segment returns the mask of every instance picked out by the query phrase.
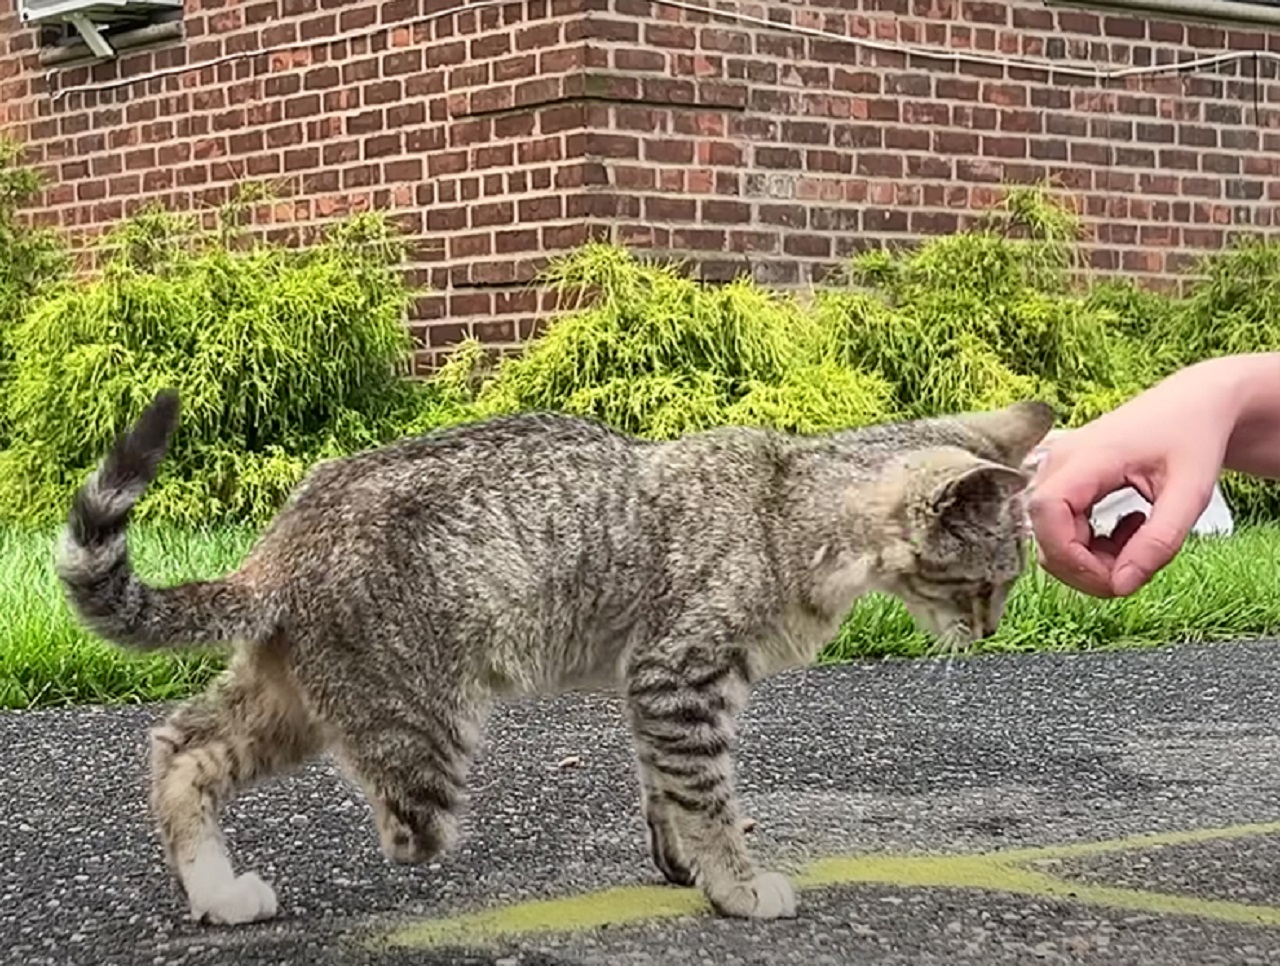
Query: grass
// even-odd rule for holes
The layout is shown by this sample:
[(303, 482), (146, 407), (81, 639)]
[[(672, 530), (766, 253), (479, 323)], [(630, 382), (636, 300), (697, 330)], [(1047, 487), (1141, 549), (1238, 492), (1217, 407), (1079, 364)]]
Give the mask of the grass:
[[(65, 601), (52, 567), (55, 532), (0, 526), (0, 708), (22, 708), (89, 703), (116, 703), (177, 698), (199, 687), (223, 666), (220, 653), (139, 655), (120, 650), (93, 637), (78, 624)], [(151, 582), (170, 582), (216, 575), (235, 567), (248, 549), (254, 533), (246, 528), (187, 533), (139, 525), (130, 532), (130, 546), (137, 569)]]
[[(999, 633), (976, 649), (982, 652), (1021, 652), (1043, 650), (1086, 650), (1259, 637), (1280, 633), (1280, 525), (1246, 527), (1230, 538), (1193, 539), (1173, 564), (1138, 594), (1126, 600), (1100, 601), (1077, 594), (1035, 569), (1019, 583)], [(218, 653), (131, 655), (96, 640), (78, 626), (63, 600), (51, 567), (53, 533), (0, 527), (0, 707), (9, 708), (162, 700), (180, 697), (206, 682), (223, 664)], [(235, 567), (248, 549), (254, 532), (244, 527), (185, 533), (167, 528), (139, 526), (130, 534), (137, 569), (150, 581), (165, 582), (217, 575)], [(914, 658), (930, 654), (931, 644), (896, 602), (878, 596), (863, 601), (822, 656), (824, 662), (872, 658)]]
[[(1192, 537), (1177, 558), (1136, 595), (1122, 600), (1099, 600), (1074, 591), (1035, 566), (1016, 586), (998, 633), (974, 648), (974, 652), (993, 653), (1091, 650), (1264, 637), (1280, 633), (1280, 525), (1243, 527), (1230, 537)], [(933, 646), (895, 601), (880, 598), (865, 601), (845, 624), (837, 640), (823, 653), (824, 662), (866, 658), (927, 656)]]

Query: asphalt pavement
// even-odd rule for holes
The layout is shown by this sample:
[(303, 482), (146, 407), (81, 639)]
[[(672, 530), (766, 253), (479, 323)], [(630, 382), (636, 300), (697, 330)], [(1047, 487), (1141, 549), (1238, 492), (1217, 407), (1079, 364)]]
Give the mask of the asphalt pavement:
[(145, 811), (146, 729), (159, 707), (0, 714), (0, 962), (19, 964), (488, 964), (494, 966), (721, 964), (1246, 964), (1280, 964), (1280, 646), (1264, 642), (1076, 655), (992, 656), (955, 661), (816, 668), (781, 676), (757, 688), (745, 722), (738, 772), (756, 854), (799, 884), (800, 918), (763, 924), (710, 916), (697, 893), (665, 886), (647, 858), (627, 740), (614, 699), (584, 694), (508, 706), (494, 715), (475, 774), (472, 802), (459, 849), (431, 867), (396, 867), (382, 859), (365, 802), (326, 761), (247, 793), (228, 810), (224, 822), (238, 869), (255, 869), (278, 889), (280, 917), (244, 928), (191, 924), (163, 866)]

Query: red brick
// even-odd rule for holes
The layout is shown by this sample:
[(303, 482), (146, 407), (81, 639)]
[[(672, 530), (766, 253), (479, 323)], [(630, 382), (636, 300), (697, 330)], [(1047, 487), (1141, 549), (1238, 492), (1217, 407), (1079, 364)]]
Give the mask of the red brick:
[(469, 53), (469, 59), (476, 61), (487, 61), (497, 59), (512, 52), (512, 39), (510, 34), (496, 32), (476, 38), (470, 42)]
[(983, 137), (981, 147), (982, 155), (990, 157), (1015, 158), (1026, 157), (1028, 153), (1028, 143), (1025, 137)]
[(426, 119), (426, 108), (421, 102), (397, 103), (386, 108), (385, 126), (390, 129), (408, 127), (423, 124)]
[(551, 137), (534, 140), (526, 141), (518, 146), (518, 160), (520, 164), (525, 165), (544, 163), (559, 160), (564, 156), (564, 143), (561, 137)]
[[(517, 50), (535, 50), (552, 46), (560, 42), (562, 38), (562, 24), (554, 22), (532, 24), (517, 30), (515, 36), (515, 45)], [(593, 18), (593, 23), (601, 22)]]
[(688, 165), (694, 163), (695, 151), (694, 142), (681, 139), (644, 139), (642, 152), (643, 160), (659, 164)]
[(443, 175), (460, 173), (468, 170), (468, 152), (463, 149), (433, 154), (427, 159), (428, 177), (436, 178)]
[(552, 195), (547, 197), (524, 199), (520, 200), (517, 207), (517, 215), (520, 223), (529, 223), (556, 220), (564, 216), (564, 198)]
[(1101, 19), (1097, 14), (1067, 9), (1063, 9), (1057, 12), (1058, 29), (1065, 34), (1099, 35), (1102, 31), (1102, 24)]
[(1146, 38), (1147, 28), (1147, 21), (1142, 18), (1116, 16), (1103, 18), (1103, 32), (1108, 36), (1140, 40)]
[(697, 34), (693, 28), (686, 25), (650, 21), (644, 25), (643, 38), (643, 43), (647, 46), (666, 49), (684, 49), (693, 50), (697, 45)]
[(791, 147), (759, 146), (754, 151), (755, 163), (759, 168), (791, 171), (801, 167), (803, 162), (803, 153), (800, 149)]
[(447, 43), (439, 43), (429, 46), (426, 51), (426, 68), (430, 70), (462, 64), (467, 60), (467, 46), (465, 41), (454, 41)]
[(594, 131), (588, 131), (586, 141), (586, 153), (594, 157), (614, 159), (625, 158), (636, 158), (640, 157), (639, 146), (639, 139), (632, 136), (627, 136)]
[(514, 88), (507, 85), (495, 85), (470, 92), (467, 104), (467, 112), (473, 115), (493, 113), (509, 110), (514, 105)]
[(864, 153), (859, 155), (855, 167), (856, 173), (865, 177), (892, 178), (898, 178), (903, 176), (903, 160), (900, 154), (886, 154)]
[(387, 134), (364, 139), (363, 147), (363, 155), (366, 159), (373, 158), (385, 157), (397, 154), (402, 150), (402, 140), (400, 134)]
[(711, 199), (701, 201), (701, 220), (705, 223), (716, 225), (723, 224), (739, 224), (749, 222), (751, 215), (751, 207), (743, 202)]
[(647, 49), (620, 48), (613, 51), (612, 67), (619, 71), (631, 73), (665, 73), (667, 69), (667, 59), (663, 53)]
[[(531, 334), (541, 310), (537, 292), (520, 284), (545, 257), (602, 232), (639, 246), (694, 253), (708, 279), (750, 274), (773, 285), (821, 280), (839, 258), (899, 235), (917, 237), (956, 230), (1011, 184), (1050, 181), (1071, 195), (1093, 232), (1087, 259), (1106, 271), (1127, 270), (1155, 281), (1237, 232), (1278, 226), (1270, 206), (1280, 199), (1280, 112), (1265, 91), (1255, 115), (1249, 64), (1234, 73), (1152, 76), (1102, 88), (1089, 78), (1027, 70), (948, 65), (724, 22), (628, 0), (587, 13), (583, 0), (545, 0), (409, 23), (446, 0), (396, 0), (378, 7), (281, 0), (248, 0), (243, 5), (187, 13), (187, 45), (130, 52), (113, 65), (64, 70), (63, 86), (119, 77), (304, 39), (314, 46), (270, 54), (263, 66), (237, 61), (104, 95), (46, 103), (44, 75), (24, 61), (0, 59), (0, 131), (21, 130), (35, 160), (57, 178), (46, 191), (40, 222), (92, 233), (148, 196), (187, 209), (213, 210), (238, 179), (286, 177), (291, 197), (265, 210), (264, 233), (293, 244), (314, 236), (326, 219), (384, 205), (411, 240), (413, 277), (453, 290), (414, 305), (421, 365), (467, 332), (502, 341)], [(1280, 34), (988, 0), (867, 0), (861, 11), (788, 7), (794, 23), (906, 44), (953, 45), (1026, 57), (1141, 65), (1164, 63), (1180, 50), (1280, 50)], [(12, 37), (0, 18), (0, 50), (33, 49), (29, 30)], [(386, 31), (331, 40), (336, 29), (353, 34), (374, 27), (381, 15)]]
[(776, 253), (780, 248), (780, 235), (776, 232), (767, 232), (755, 230), (739, 230), (729, 232), (726, 246), (729, 251), (737, 253)]
[(473, 228), (483, 227), (510, 226), (514, 224), (515, 216), (515, 204), (510, 201), (477, 204), (470, 208), (470, 223)]

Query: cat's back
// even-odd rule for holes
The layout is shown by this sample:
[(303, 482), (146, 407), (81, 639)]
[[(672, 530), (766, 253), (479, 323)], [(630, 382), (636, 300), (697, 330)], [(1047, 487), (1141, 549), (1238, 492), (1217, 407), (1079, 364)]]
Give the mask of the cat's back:
[(505, 496), (517, 496), (530, 507), (551, 500), (563, 500), (626, 480), (634, 468), (641, 443), (589, 419), (550, 413), (523, 413), (450, 427), (317, 466), (297, 495), (293, 505), (299, 510), (330, 503), (400, 510), (420, 505), (442, 508), (449, 505), (474, 506)]
[(458, 425), (316, 465), (274, 520), (250, 558), (269, 558), (295, 572), (304, 559), (322, 569), (335, 559), (349, 560), (382, 552), (389, 544), (456, 547), (498, 544), (504, 552), (529, 556), (538, 546), (553, 543), (573, 549), (627, 525), (635, 516), (637, 466), (645, 443), (589, 419), (549, 413), (524, 413)]

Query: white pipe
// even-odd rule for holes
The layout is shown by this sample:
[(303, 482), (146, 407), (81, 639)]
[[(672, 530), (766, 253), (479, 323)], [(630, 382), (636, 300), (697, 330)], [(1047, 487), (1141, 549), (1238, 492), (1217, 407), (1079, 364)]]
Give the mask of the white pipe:
[(1081, 0), (1046, 0), (1046, 7), (1087, 8), (1112, 13), (1116, 15), (1140, 17), (1145, 15), (1160, 14), (1203, 22), (1207, 21), (1239, 23), (1280, 24), (1280, 7), (1262, 3), (1248, 3), (1231, 0), (1130, 0), (1118, 0), (1114, 2)]

